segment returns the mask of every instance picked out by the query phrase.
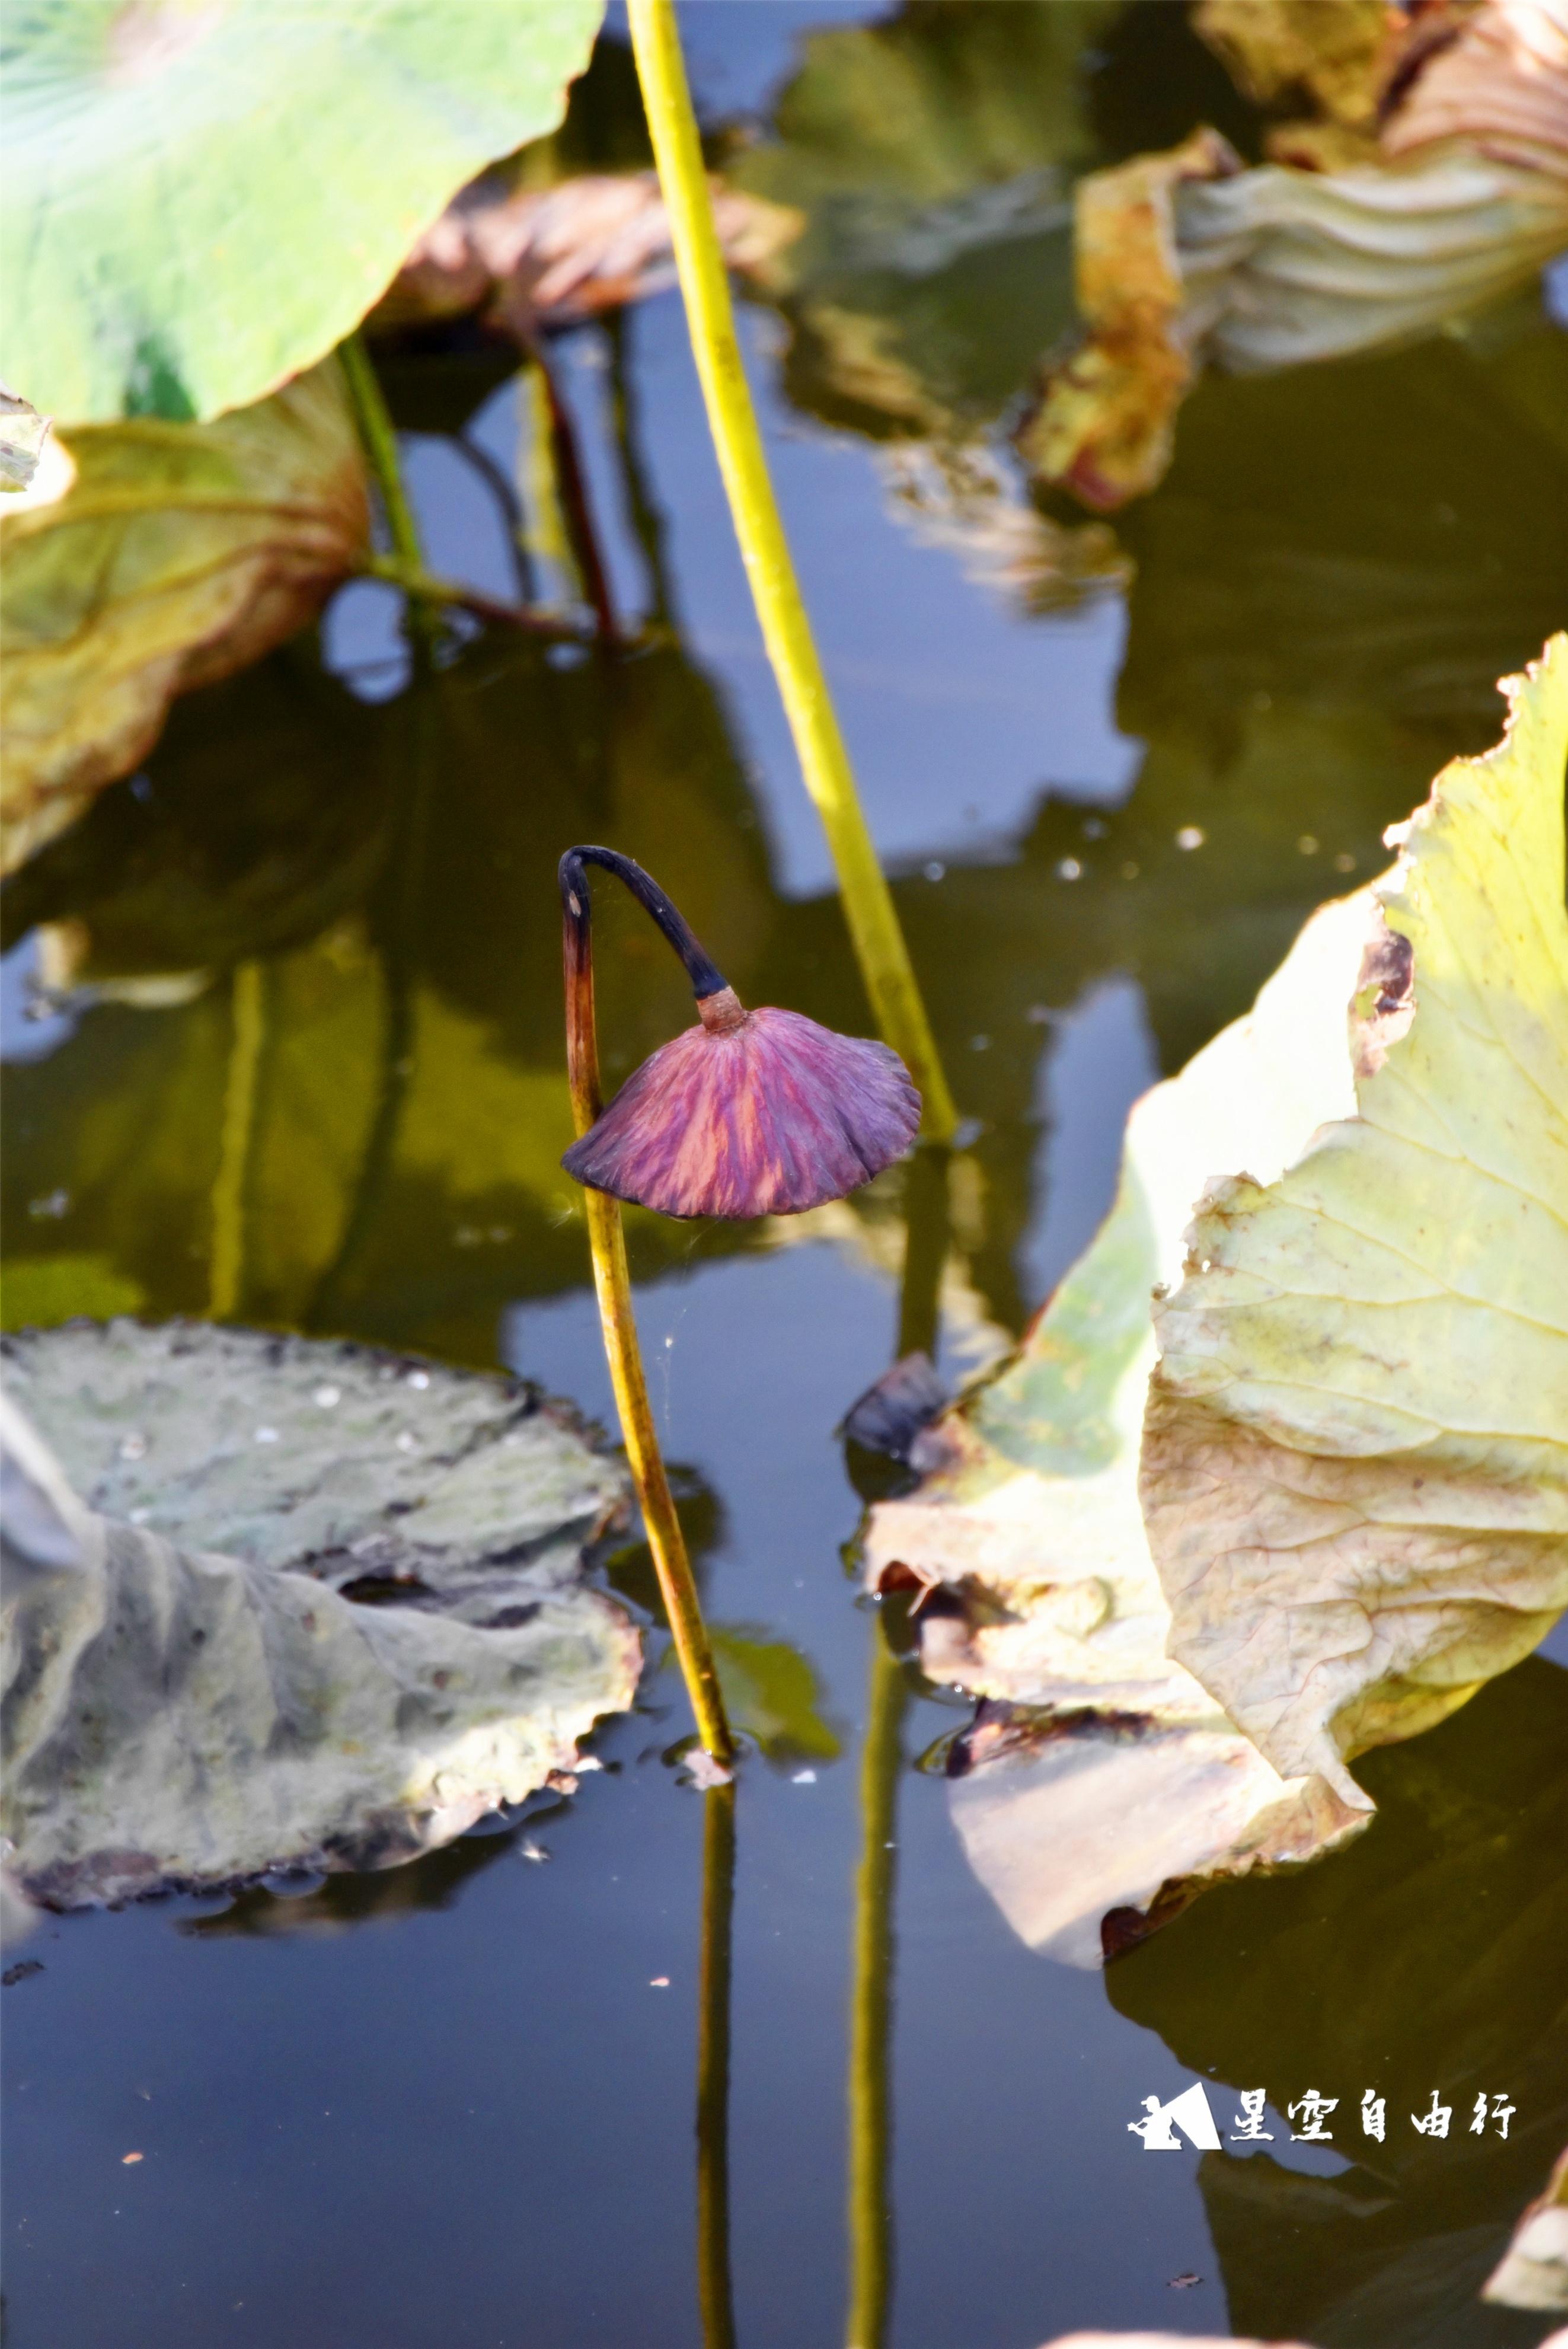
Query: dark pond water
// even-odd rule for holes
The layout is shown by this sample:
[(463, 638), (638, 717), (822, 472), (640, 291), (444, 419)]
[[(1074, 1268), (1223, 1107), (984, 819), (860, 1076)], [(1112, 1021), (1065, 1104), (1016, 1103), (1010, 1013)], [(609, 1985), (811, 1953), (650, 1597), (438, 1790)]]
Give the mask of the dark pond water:
[[(573, 1800), (392, 1873), (46, 1922), (5, 2000), (7, 2340), (18, 2349), (320, 2344), (335, 2349), (542, 2349), (600, 2344), (1022, 2349), (1078, 2324), (1289, 2336), (1332, 2349), (1523, 2349), (1550, 2327), (1474, 2297), (1568, 2133), (1568, 1642), (1519, 1668), (1438, 1732), (1363, 1765), (1381, 1814), (1358, 1847), (1298, 1878), (1217, 1891), (1101, 1975), (1032, 1956), (969, 1874), (925, 1752), (965, 1717), (908, 1663), (908, 1629), (857, 1601), (852, 1549), (863, 1504), (835, 1428), (900, 1348), (904, 1200), (898, 1177), (799, 1227), (696, 1231), (633, 1216), (631, 1239), (657, 1406), (716, 1625), (795, 1651), (816, 1680), (816, 1718), (743, 1773), (732, 1816), (681, 1787), (664, 1756), (686, 1723), (674, 1674), (655, 1668)], [(686, 19), (707, 111), (747, 131), (757, 185), (815, 203), (805, 290), (744, 320), (775, 475), (843, 719), (972, 1143), (957, 1165), (940, 1350), (954, 1379), (1023, 1327), (1107, 1206), (1127, 1104), (1245, 1006), (1315, 903), (1363, 874), (1444, 759), (1495, 738), (1494, 686), (1568, 613), (1568, 362), (1533, 299), (1467, 337), (1261, 382), (1206, 382), (1187, 407), (1169, 481), (1115, 524), (1123, 572), (1080, 601), (997, 586), (983, 519), (944, 528), (898, 493), (917, 440), (997, 429), (1068, 313), (1063, 176), (1218, 118), (1244, 144), (1251, 128), (1168, 7), (870, 8), (706, 0)], [(565, 1145), (554, 859), (574, 839), (610, 840), (657, 872), (743, 992), (863, 1033), (869, 1018), (747, 597), (673, 295), (552, 344), (616, 611), (660, 635), (624, 657), (474, 630), (417, 679), (383, 589), (345, 593), (321, 636), (179, 706), (154, 758), (14, 884), (7, 906), (7, 1320), (210, 1312), (515, 1369), (610, 1417)], [(432, 567), (516, 593), (504, 482), (521, 485), (536, 590), (574, 592), (547, 518), (528, 376), (461, 340), (385, 357)], [(1453, 2102), (1501, 2091), (1518, 2109), (1510, 2138), (1392, 2139), (1373, 2164), (1297, 2144), (1148, 2162), (1127, 2122), (1198, 2075), (1214, 2089)], [(614, 1077), (689, 1016), (679, 972), (634, 914), (604, 905), (600, 1025)], [(238, 1271), (214, 1275), (213, 1205), (241, 995), (260, 1015)], [(635, 157), (614, 36), (574, 119), (583, 160)], [(87, 988), (49, 1019), (19, 1016), (29, 977), (66, 945)], [(708, 1962), (731, 1961), (727, 2049), (711, 2002), (697, 2109), (705, 1919)], [(634, 1599), (652, 1589), (635, 1547), (605, 1568)], [(975, 195), (1035, 176), (1002, 226)]]

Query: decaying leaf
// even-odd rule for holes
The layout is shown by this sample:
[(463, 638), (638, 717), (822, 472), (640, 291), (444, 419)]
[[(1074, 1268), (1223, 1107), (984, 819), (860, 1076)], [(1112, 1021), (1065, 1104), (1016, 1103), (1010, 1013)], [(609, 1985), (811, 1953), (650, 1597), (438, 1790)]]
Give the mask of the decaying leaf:
[(1525, 2212), (1504, 2258), (1487, 2283), (1482, 2296), (1486, 2301), (1517, 2308), (1552, 2312), (1568, 2312), (1568, 2154), (1566, 2150), (1555, 2166), (1543, 2193)]
[(1470, 140), (1480, 152), (1498, 160), (1568, 176), (1568, 12), (1559, 0), (1489, 0), (1425, 61), (1382, 131), (1383, 152), (1395, 157), (1450, 138)]
[[(82, 1324), (6, 1342), (5, 1827), (15, 1877), (28, 1897), (57, 1908), (129, 1898), (161, 1887), (234, 1882), (277, 1866), (387, 1866), (449, 1839), (498, 1803), (517, 1801), (572, 1763), (594, 1719), (630, 1703), (640, 1663), (638, 1637), (621, 1608), (581, 1580), (582, 1547), (621, 1500), (621, 1478), (562, 1419), (515, 1385), (335, 1346), (184, 1324), (151, 1330)], [(22, 1413), (23, 1402), (75, 1464), (71, 1483)], [(112, 1507), (101, 1515), (76, 1496), (74, 1482)]]
[(1301, 1027), (1303, 1001), (1348, 999), (1365, 923), (1362, 901), (1352, 898), (1315, 916), (1252, 1011), (1133, 1106), (1116, 1204), (1089, 1248), (1063, 1281), (1011, 1361), (914, 1444), (913, 1463), (926, 1472), (917, 1495), (874, 1508), (866, 1533), (867, 1579), (874, 1588), (915, 1581), (943, 1595), (923, 1611), (921, 1664), (929, 1676), (992, 1701), (953, 1757), (952, 1811), (972, 1864), (1023, 1939), (1069, 1963), (1098, 1962), (1111, 1917), (1146, 1914), (1169, 1883), (1312, 1856), (1358, 1822), (1304, 1779), (1284, 1781), (1166, 1647), (1170, 1616), (1145, 1537), (1136, 1489), (1139, 1433), (1155, 1350), (1148, 1301), (1155, 1283), (1178, 1277), (1183, 1228), (1213, 1163), (1235, 1154), (1282, 1171), (1308, 1140), (1325, 1098), (1352, 1105), (1341, 1035)]
[[(655, 172), (584, 174), (546, 188), (495, 196), (480, 186), (465, 192), (418, 240), (373, 317), (373, 327), (387, 327), (484, 308), (489, 321), (526, 339), (544, 326), (566, 324), (642, 298), (675, 282), (672, 240)], [(730, 266), (744, 274), (762, 268), (800, 232), (801, 216), (791, 209), (713, 182), (714, 212), (722, 250)]]
[[(1240, 88), (1255, 102), (1271, 109), (1283, 103), (1310, 108), (1310, 129), (1332, 133), (1342, 160), (1374, 152), (1379, 98), (1403, 21), (1381, 0), (1200, 0), (1192, 15), (1193, 29), (1222, 59)], [(1304, 126), (1294, 122), (1284, 127), (1284, 137), (1298, 136)], [(1271, 151), (1278, 152), (1278, 129), (1270, 139)]]
[(529, 0), (511, 10), (472, 0), (235, 0), (218, 6), (159, 0), (29, 0), (8, 27), (8, 191), (3, 265), (13, 307), (8, 362), (26, 394), (64, 422), (108, 421), (133, 414), (202, 419), (257, 400), (327, 354), (372, 306), (422, 231), (476, 171), (559, 122), (567, 84), (583, 69), (602, 14), (602, 0)]
[(1178, 245), (1174, 197), (1181, 185), (1240, 174), (1240, 159), (1218, 132), (1201, 129), (1176, 149), (1086, 177), (1076, 192), (1075, 272), (1079, 312), (1091, 331), (1083, 344), (1050, 378), (1046, 399), (1019, 439), (1021, 450), (1042, 481), (1068, 487), (1095, 510), (1112, 510), (1161, 480), (1171, 460), (1176, 412), (1198, 368), (1194, 352), (1206, 319), (1188, 315), (1184, 257)]
[(329, 362), (269, 399), (204, 426), (141, 420), (79, 429), (57, 438), (57, 471), (0, 510), (6, 585), (1, 653), (7, 713), (4, 766), (5, 870), (11, 870), (74, 820), (101, 787), (133, 767), (155, 741), (172, 696), (242, 667), (315, 616), (330, 593), (358, 564), (369, 540), (365, 469), (335, 361)]
[[(1561, 1228), (1568, 1085), (1568, 941), (1562, 905), (1561, 780), (1568, 723), (1568, 639), (1522, 685), (1505, 749), (1448, 771), (1389, 882), (1320, 910), (1248, 1015), (1133, 1107), (1116, 1206), (1006, 1367), (915, 1443), (919, 1494), (875, 1508), (866, 1536), (871, 1584), (944, 1586), (922, 1631), (925, 1671), (993, 1701), (954, 1754), (954, 1814), (981, 1878), (1032, 1944), (1083, 1962), (1105, 1935), (1114, 1940), (1185, 1880), (1311, 1855), (1357, 1829), (1370, 1809), (1341, 1754), (1417, 1732), (1532, 1647), (1568, 1599), (1563, 1398), (1568, 1394), (1568, 1292)], [(1379, 1160), (1364, 1228), (1382, 1235), (1383, 1287), (1330, 1234), (1303, 1189), (1366, 1123), (1368, 1087), (1406, 1107), (1347, 1146)], [(1345, 1401), (1285, 1427), (1268, 1359), (1222, 1355), (1221, 1332), (1264, 1336), (1294, 1309), (1296, 1377), (1353, 1361)], [(1298, 1542), (1313, 1488), (1340, 1489), (1310, 1533), (1351, 1546), (1340, 1588), (1302, 1583)], [(1397, 1402), (1380, 1333), (1405, 1280), (1424, 1330), (1403, 1343)], [(1251, 1206), (1285, 1199), (1264, 1226), (1269, 1260), (1239, 1257)], [(1473, 1410), (1445, 1437), (1435, 1419), (1471, 1381), (1497, 1423)], [(1187, 1279), (1158, 1317), (1167, 1359), (1156, 1381), (1148, 1297), (1176, 1287), (1186, 1254)], [(1272, 1424), (1274, 1486), (1246, 1486)], [(1415, 1021), (1402, 978), (1407, 929), (1415, 952)], [(1353, 1066), (1342, 1008), (1356, 999), (1359, 1066)], [(1243, 1184), (1212, 1184), (1225, 1164), (1249, 1167)], [(1136, 1470), (1145, 1409), (1143, 1509)], [(1339, 1742), (1314, 1706), (1328, 1699)]]
[(1568, 1601), (1568, 916), (1564, 911), (1563, 772), (1568, 743), (1568, 637), (1558, 636), (1525, 678), (1509, 680), (1511, 723), (1498, 750), (1449, 766), (1406, 827), (1395, 872), (1377, 885), (1350, 1022), (1356, 1109), (1345, 1115), (1336, 1087), (1309, 1147), (1274, 1181), (1251, 1173), (1212, 1180), (1189, 1233), (1183, 1282), (1155, 1309), (1161, 1360), (1150, 1385), (1140, 1486), (1150, 1546), (1173, 1609), (1171, 1647), (1282, 1773), (1316, 1773), (1350, 1810), (1367, 1804), (1345, 1764), (1364, 1748), (1418, 1733), (1534, 1647)]
[[(1346, 169), (1241, 168), (1216, 133), (1200, 130), (1179, 148), (1088, 176), (1077, 189), (1075, 266), (1085, 342), (1047, 377), (1043, 399), (1019, 442), (1040, 476), (1105, 511), (1155, 485), (1169, 465), (1176, 411), (1203, 363), (1247, 373), (1370, 349), (1441, 329), (1525, 283), (1568, 242), (1568, 17), (1560, 0), (1487, 0), (1450, 47), (1424, 47), (1391, 69), (1394, 104), (1379, 132), (1379, 158)], [(1308, 27), (1338, 20), (1309, 1)]]

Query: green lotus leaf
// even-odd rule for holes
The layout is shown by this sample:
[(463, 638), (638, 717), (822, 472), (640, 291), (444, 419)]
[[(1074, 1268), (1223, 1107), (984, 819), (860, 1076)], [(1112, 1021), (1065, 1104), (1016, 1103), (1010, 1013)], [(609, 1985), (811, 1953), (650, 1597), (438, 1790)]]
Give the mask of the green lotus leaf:
[[(1172, 1608), (1171, 1648), (1283, 1774), (1317, 1773), (1351, 1811), (1370, 1806), (1345, 1765), (1356, 1753), (1428, 1727), (1534, 1647), (1568, 1601), (1568, 916), (1564, 910), (1563, 775), (1568, 741), (1568, 636), (1557, 636), (1523, 678), (1507, 680), (1511, 721), (1497, 750), (1449, 765), (1406, 827), (1395, 871), (1367, 893), (1366, 946), (1348, 1023), (1354, 1103), (1315, 1097), (1320, 1126), (1288, 1170), (1271, 1182), (1241, 1154), (1212, 1161), (1250, 1170), (1211, 1181), (1190, 1231), (1184, 1278), (1154, 1315), (1161, 1359), (1149, 1388), (1140, 1487), (1150, 1547)], [(1337, 1003), (1305, 998), (1299, 1008), (1303, 1038), (1341, 1021)]]
[(9, 181), (0, 257), (11, 299), (7, 364), (26, 398), (63, 422), (104, 421), (137, 414), (201, 419), (259, 399), (335, 347), (381, 295), (417, 238), (481, 166), (556, 127), (569, 82), (583, 68), (602, 15), (602, 0), (456, 0), (434, 8), (416, 0), (25, 0), (10, 16), (5, 46)]
[(13, 869), (76, 819), (102, 787), (132, 768), (154, 744), (173, 696), (242, 667), (315, 616), (329, 594), (361, 561), (370, 530), (365, 470), (336, 361), (329, 361), (268, 399), (203, 426), (145, 419), (74, 430), (53, 444), (53, 495), (27, 494), (0, 510), (6, 585), (0, 661), (8, 713), (0, 798), (5, 821), (5, 869)]

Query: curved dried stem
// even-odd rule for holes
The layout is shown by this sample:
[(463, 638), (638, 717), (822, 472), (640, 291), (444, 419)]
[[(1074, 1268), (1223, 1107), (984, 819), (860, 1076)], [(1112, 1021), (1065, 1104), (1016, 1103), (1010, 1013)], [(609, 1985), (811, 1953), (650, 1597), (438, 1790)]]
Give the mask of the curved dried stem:
[[(716, 1761), (728, 1763), (735, 1751), (695, 1579), (656, 1436), (635, 1325), (620, 1202), (607, 1194), (588, 1188), (583, 1195), (603, 1335), (622, 1433), (678, 1660), (704, 1747)], [(591, 909), (584, 866), (588, 859), (603, 864), (627, 883), (645, 904), (694, 970), (677, 931), (723, 988), (722, 980), (670, 902), (641, 869), (614, 852), (592, 849), (570, 851), (561, 861), (568, 1072), (574, 1127), (580, 1137), (593, 1125), (601, 1108), (592, 957)]]

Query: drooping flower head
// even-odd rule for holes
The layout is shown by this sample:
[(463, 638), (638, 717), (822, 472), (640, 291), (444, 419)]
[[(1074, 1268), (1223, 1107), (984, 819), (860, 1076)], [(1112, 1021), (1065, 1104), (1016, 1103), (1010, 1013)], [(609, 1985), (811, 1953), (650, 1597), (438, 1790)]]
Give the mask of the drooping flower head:
[[(569, 1059), (578, 1123), (594, 1120), (561, 1162), (583, 1185), (675, 1216), (737, 1219), (799, 1212), (852, 1192), (899, 1157), (913, 1141), (922, 1113), (919, 1095), (900, 1057), (881, 1042), (842, 1036), (798, 1013), (771, 1008), (746, 1010), (671, 902), (640, 866), (613, 851), (582, 846), (562, 856), (560, 872), (564, 913)], [(643, 904), (677, 952), (691, 978), (701, 1021), (649, 1056), (600, 1114), (596, 1093), (587, 864), (614, 873)]]

